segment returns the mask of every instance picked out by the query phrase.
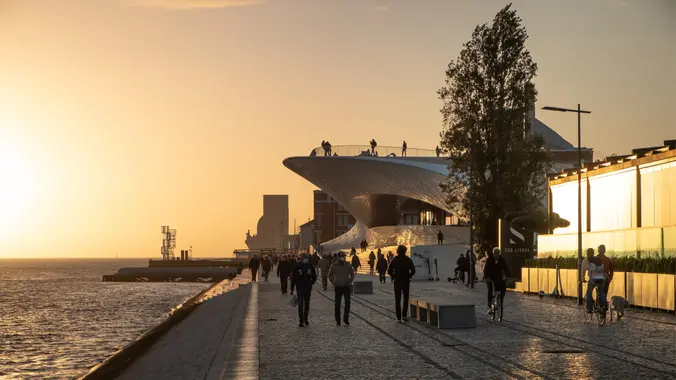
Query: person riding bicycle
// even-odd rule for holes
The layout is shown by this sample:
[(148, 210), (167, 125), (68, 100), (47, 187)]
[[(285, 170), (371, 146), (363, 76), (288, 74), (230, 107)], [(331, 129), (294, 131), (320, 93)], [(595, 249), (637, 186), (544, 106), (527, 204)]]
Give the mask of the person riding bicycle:
[(613, 280), (614, 273), (614, 269), (612, 261), (609, 257), (605, 255), (606, 249), (605, 245), (602, 244), (598, 246), (598, 253), (597, 257), (601, 262), (603, 264), (606, 277), (604, 288), (604, 293), (607, 299), (607, 297), (611, 281)]
[(607, 304), (605, 291), (606, 275), (602, 260), (594, 256), (594, 248), (588, 248), (587, 251), (588, 273), (588, 286), (586, 294), (587, 301), (586, 306), (588, 313), (592, 313), (594, 308), (594, 301), (592, 295), (592, 291), (596, 286), (597, 295), (603, 316), (605, 313)]
[(493, 248), (492, 255), (489, 253), (484, 269), (484, 276), (487, 286), (488, 313), (493, 314), (492, 306), (493, 302), (493, 292), (496, 291), (500, 292), (500, 301), (502, 302), (506, 293), (506, 278), (510, 276), (509, 269), (505, 259), (501, 255), (500, 249), (497, 247)]

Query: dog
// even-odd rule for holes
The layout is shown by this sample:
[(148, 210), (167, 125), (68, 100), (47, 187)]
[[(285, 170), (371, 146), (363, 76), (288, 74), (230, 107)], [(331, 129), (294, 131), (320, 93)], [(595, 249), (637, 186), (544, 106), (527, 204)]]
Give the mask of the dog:
[(612, 296), (610, 300), (610, 319), (612, 320), (613, 310), (616, 314), (616, 320), (619, 322), (624, 315), (624, 310), (629, 307), (629, 302), (622, 297), (618, 296)]

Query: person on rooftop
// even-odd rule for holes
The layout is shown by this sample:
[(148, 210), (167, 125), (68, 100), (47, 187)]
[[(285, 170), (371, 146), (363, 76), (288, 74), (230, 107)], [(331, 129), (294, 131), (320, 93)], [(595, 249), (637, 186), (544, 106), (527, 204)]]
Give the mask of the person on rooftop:
[(407, 144), (405, 140), (404, 139), (402, 146), (402, 157), (406, 157), (407, 156), (406, 151), (407, 153)]
[(374, 138), (370, 142), (371, 150), (371, 154), (374, 155), (375, 155), (375, 148), (377, 147), (377, 143)]

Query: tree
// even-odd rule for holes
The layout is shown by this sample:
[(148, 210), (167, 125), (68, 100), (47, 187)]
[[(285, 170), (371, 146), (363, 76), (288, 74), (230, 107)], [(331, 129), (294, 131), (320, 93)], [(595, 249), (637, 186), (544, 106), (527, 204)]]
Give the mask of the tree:
[(491, 25), (484, 24), (476, 27), (470, 40), (465, 43), (458, 59), (450, 62), (446, 71), (445, 85), (437, 92), (443, 103), (442, 112), (444, 128), (440, 135), (442, 151), (451, 159), (448, 180), (441, 185), (446, 194), (449, 206), (458, 216), (467, 219), (472, 211), (476, 241), (480, 252), (486, 252), (497, 243), (497, 220), (507, 213), (517, 211), (533, 211), (542, 207), (546, 189), (546, 172), (552, 165), (543, 138), (531, 131), (529, 113), (535, 102), (537, 93), (533, 81), (538, 68), (525, 46), (528, 35), (510, 4), (497, 13)]

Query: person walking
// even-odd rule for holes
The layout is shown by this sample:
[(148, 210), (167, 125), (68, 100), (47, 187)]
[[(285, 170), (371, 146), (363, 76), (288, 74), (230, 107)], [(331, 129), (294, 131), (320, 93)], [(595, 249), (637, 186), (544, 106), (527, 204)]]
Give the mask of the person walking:
[[(387, 257), (387, 261), (388, 269), (390, 265), (394, 257), (394, 256), (391, 251), (389, 251)], [(394, 282), (394, 278), (390, 273), (390, 278), (392, 284)]]
[[(392, 261), (389, 267), (388, 272), (394, 280), (395, 302), (395, 307), (397, 322), (407, 321), (410, 284), (411, 279), (416, 273), (415, 267), (411, 258), (406, 256), (407, 248), (400, 244), (397, 248), (397, 255)], [(401, 300), (403, 294), (403, 311)]]
[(340, 311), (341, 305), (341, 298), (345, 299), (344, 311), (342, 320), (345, 325), (349, 325), (350, 302), (351, 288), (355, 275), (353, 268), (347, 263), (345, 254), (342, 251), (339, 255), (339, 260), (330, 267), (328, 276), (330, 281), (334, 287), (334, 309), (336, 324), (341, 325)]
[(316, 272), (318, 273), (318, 265), (321, 258), (317, 252), (313, 252), (315, 253), (310, 257), (310, 262), (313, 267), (314, 267)]
[(405, 140), (404, 139), (402, 146), (402, 157), (406, 157), (407, 156), (406, 151), (407, 153), (407, 144)]
[(264, 282), (268, 283), (268, 277), (273, 265), (271, 260), (268, 256), (264, 256), (261, 264), (263, 272)]
[(386, 279), (385, 275), (387, 271), (388, 265), (388, 263), (386, 259), (382, 253), (378, 257), (376, 265), (376, 269), (379, 275), (380, 284), (381, 283), (386, 283)]
[(280, 259), (278, 264), (276, 273), (278, 278), (280, 278), (281, 290), (282, 294), (287, 294), (288, 290), (288, 279), (291, 273), (292, 268), (291, 267), (292, 264), (285, 254)]
[(320, 270), (321, 277), (322, 283), (322, 290), (326, 291), (328, 284), (328, 279), (329, 271), (332, 265), (332, 261), (330, 258), (330, 254), (325, 254), (320, 260), (318, 266)]
[(257, 273), (260, 266), (260, 261), (257, 256), (258, 255), (253, 255), (252, 259), (250, 260), (249, 265), (248, 267), (251, 272), (251, 281), (256, 283), (257, 279)]
[(369, 267), (369, 274), (372, 275), (374, 274), (374, 269), (376, 258), (376, 256), (372, 250), (369, 255), (368, 261)]
[(488, 255), (484, 268), (484, 276), (487, 286), (488, 314), (493, 314), (492, 306), (493, 302), (493, 292), (496, 291), (500, 292), (500, 300), (502, 304), (506, 291), (506, 278), (510, 276), (510, 272), (506, 260), (501, 255), (500, 248), (496, 247), (492, 249), (492, 254)]
[(465, 273), (467, 265), (467, 262), (463, 254), (461, 254), (456, 262), (457, 266), (456, 269), (456, 275), (459, 275), (460, 280), (464, 285), (465, 281)]
[(437, 236), (438, 238), (438, 245), (443, 245), (444, 236), (442, 232), (441, 231), (440, 229)]
[(439, 157), (440, 157), (441, 151), (440, 147), (438, 145), (436, 148), (436, 156)]
[(371, 154), (375, 156), (375, 149), (377, 146), (377, 142), (373, 138), (370, 142), (371, 150)]
[(359, 272), (358, 271), (358, 268), (362, 266), (361, 265), (359, 257), (355, 254), (352, 258), (351, 263), (355, 273)]
[(309, 314), (310, 298), (312, 291), (312, 287), (318, 278), (314, 267), (310, 264), (309, 255), (304, 253), (300, 262), (294, 269), (292, 278), (291, 292), (293, 293), (294, 289), (294, 285), (297, 292), (298, 304), (299, 327), (308, 326), (309, 324), (308, 318)]

